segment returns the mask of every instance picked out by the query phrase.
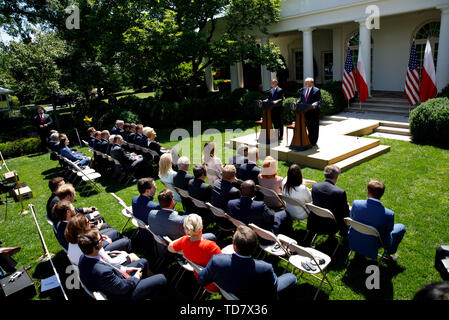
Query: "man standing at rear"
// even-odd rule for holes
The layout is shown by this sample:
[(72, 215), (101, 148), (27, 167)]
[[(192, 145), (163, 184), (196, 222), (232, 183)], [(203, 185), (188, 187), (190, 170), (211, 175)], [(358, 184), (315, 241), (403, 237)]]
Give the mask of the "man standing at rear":
[(310, 142), (312, 146), (316, 146), (318, 140), (319, 134), (319, 124), (320, 110), (319, 106), (321, 103), (321, 94), (320, 89), (314, 86), (314, 78), (305, 78), (305, 87), (300, 90), (300, 97), (296, 103), (312, 104), (313, 108), (305, 112), (305, 117), (306, 125)]
[(284, 93), (282, 89), (278, 85), (278, 79), (271, 79), (271, 87), (268, 98), (265, 101), (271, 102), (273, 105), (271, 112), (272, 120), (274, 128), (278, 130), (278, 135), (279, 141), (283, 141), (283, 116), (282, 118), (283, 110), (283, 103)]
[(34, 118), (34, 123), (38, 131), (41, 141), (41, 147), (42, 151), (45, 151), (48, 137), (53, 122), (52, 118), (48, 115), (44, 113), (44, 109), (40, 106), (37, 111), (38, 111), (38, 113)]

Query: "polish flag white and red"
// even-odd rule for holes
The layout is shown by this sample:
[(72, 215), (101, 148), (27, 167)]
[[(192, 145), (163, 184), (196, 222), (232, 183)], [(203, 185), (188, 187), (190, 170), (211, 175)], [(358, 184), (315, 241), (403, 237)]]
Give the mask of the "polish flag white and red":
[(412, 46), (410, 52), (409, 62), (408, 64), (404, 91), (407, 98), (411, 107), (419, 102), (419, 66), (417, 57), (416, 52), (415, 42), (413, 40)]
[(342, 89), (345, 97), (347, 101), (348, 101), (355, 96), (356, 87), (355, 80), (355, 74), (351, 53), (349, 47), (348, 47), (346, 59), (344, 69), (344, 74), (342, 84)]
[(367, 99), (368, 95), (368, 89), (364, 67), (364, 65), (362, 57), (360, 50), (359, 52), (357, 65), (356, 82), (357, 90), (359, 93), (359, 98), (360, 102), (364, 102)]
[(422, 103), (429, 99), (435, 98), (438, 92), (436, 85), (436, 78), (435, 71), (434, 62), (431, 49), (430, 42), (431, 41), (427, 40), (424, 56), (423, 68), (422, 73), (420, 92), (420, 99)]

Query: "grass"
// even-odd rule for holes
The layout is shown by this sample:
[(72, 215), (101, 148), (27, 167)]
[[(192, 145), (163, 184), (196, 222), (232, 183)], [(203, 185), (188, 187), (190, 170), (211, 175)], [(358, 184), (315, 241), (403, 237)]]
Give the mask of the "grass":
[[(406, 224), (407, 232), (398, 250), (399, 260), (390, 266), (380, 265), (380, 289), (367, 290), (365, 286), (365, 281), (369, 275), (365, 273), (366, 266), (373, 262), (351, 258), (349, 265), (345, 267), (344, 263), (347, 251), (340, 249), (329, 267), (328, 276), (334, 287), (333, 292), (325, 285), (319, 299), (340, 300), (381, 299), (411, 299), (417, 290), (427, 283), (442, 280), (434, 266), (435, 249), (440, 245), (449, 243), (449, 222), (447, 216), (449, 205), (449, 151), (430, 146), (417, 145), (407, 142), (385, 139), (381, 139), (381, 144), (391, 145), (391, 151), (341, 174), (337, 184), (346, 191), (350, 204), (354, 199), (366, 199), (366, 184), (372, 177), (385, 182), (386, 190), (382, 203), (395, 212), (395, 222)], [(49, 160), (49, 154), (39, 154), (6, 160), (9, 169), (18, 171), (21, 182), (27, 182), (33, 191), (34, 198), (24, 202), (26, 209), (29, 202), (35, 205), (38, 220), (49, 250), (56, 254), (54, 261), (60, 274), (64, 277), (64, 272), (67, 261), (51, 229), (45, 222), (45, 207), (49, 194), (47, 183), (50, 178), (58, 175), (56, 162)], [(16, 203), (9, 206), (7, 219), (3, 214), (0, 218), (0, 238), (6, 246), (21, 246), (22, 250), (13, 257), (23, 266), (31, 265), (30, 274), (36, 279), (41, 279), (52, 275), (49, 263), (37, 263), (36, 260), (43, 252), (31, 214), (18, 216), (20, 205)], [(203, 123), (202, 132), (209, 128), (217, 128), (222, 133), (218, 134), (211, 132), (182, 140), (183, 154), (196, 138), (201, 146), (207, 141), (214, 139), (218, 145), (216, 153), (225, 163), (233, 151), (222, 147), (225, 140), (224, 128), (242, 128), (241, 135), (253, 133), (252, 122), (229, 122)], [(96, 206), (109, 224), (120, 230), (126, 220), (120, 214), (121, 208), (108, 193), (92, 194), (86, 197), (77, 193), (76, 206)], [(137, 195), (136, 185), (125, 187), (105, 176), (100, 182), (106, 192), (114, 192), (129, 204), (133, 196)], [(295, 299), (311, 299), (318, 282), (309, 276), (303, 275), (300, 280)], [(177, 141), (170, 141), (170, 129), (158, 130), (158, 138), (165, 147), (176, 146)], [(302, 166), (304, 178), (323, 181), (322, 171)], [(320, 236), (316, 242), (316, 248), (331, 254), (334, 244)], [(294, 223), (296, 238), (301, 241), (305, 233), (305, 224)], [(268, 257), (267, 261), (272, 262), (278, 275), (282, 273), (283, 264), (273, 257)], [(81, 290), (68, 290), (70, 299), (84, 299), (85, 296)], [(36, 294), (35, 299), (60, 299), (57, 292), (52, 294)], [(279, 161), (279, 174), (285, 177), (290, 163)], [(128, 235), (134, 230), (130, 223), (124, 231)], [(190, 155), (192, 160), (201, 156), (197, 152)], [(157, 180), (158, 193), (163, 189), (162, 184)], [(173, 272), (177, 269), (171, 267), (168, 273)], [(191, 134), (193, 128), (186, 128)], [(192, 286), (185, 284), (181, 288)], [(39, 293), (39, 282), (36, 282)], [(177, 209), (181, 210), (179, 203)]]

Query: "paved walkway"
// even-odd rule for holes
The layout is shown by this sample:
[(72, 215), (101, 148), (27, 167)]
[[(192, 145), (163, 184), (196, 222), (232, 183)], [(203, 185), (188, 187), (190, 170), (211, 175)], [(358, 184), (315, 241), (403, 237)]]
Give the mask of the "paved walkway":
[(352, 111), (350, 112), (346, 111), (348, 112), (342, 112), (334, 115), (336, 116), (340, 116), (350, 118), (365, 119), (383, 121), (391, 121), (396, 122), (409, 123), (409, 117), (400, 115), (392, 114), (373, 113), (367, 112), (356, 112)]

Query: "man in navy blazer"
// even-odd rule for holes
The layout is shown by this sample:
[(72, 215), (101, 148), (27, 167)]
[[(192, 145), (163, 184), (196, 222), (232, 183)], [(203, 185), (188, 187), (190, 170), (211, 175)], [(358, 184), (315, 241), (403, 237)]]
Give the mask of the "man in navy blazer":
[(281, 226), (287, 222), (287, 215), (285, 211), (280, 211), (275, 213), (268, 208), (264, 202), (260, 201), (254, 201), (255, 193), (255, 183), (251, 180), (246, 180), (241, 185), (241, 195), (240, 199), (229, 200), (226, 212), (232, 217), (246, 224), (253, 223), (261, 228), (271, 231), (276, 234), (279, 234)]
[(297, 280), (296, 276), (290, 273), (286, 273), (279, 277), (276, 276), (272, 265), (266, 262), (251, 258), (258, 246), (258, 239), (256, 233), (248, 227), (244, 226), (239, 226), (234, 234), (233, 239), (234, 254), (222, 254), (214, 255), (207, 265), (198, 275), (198, 282), (200, 286), (205, 286), (213, 282), (226, 291), (235, 295), (241, 300), (268, 301), (273, 301), (278, 299), (278, 293), (296, 284)]
[[(398, 247), (406, 232), (406, 227), (402, 224), (394, 224), (394, 212), (386, 208), (382, 205), (380, 200), (386, 188), (382, 182), (375, 180), (371, 180), (367, 185), (368, 200), (354, 200), (350, 214), (351, 219), (376, 228), (379, 233), (386, 250), (389, 258), (396, 259), (396, 257), (390, 257), (397, 252)], [(350, 227), (348, 237), (350, 249), (369, 258), (376, 259), (378, 253), (379, 243), (377, 238), (373, 236), (368, 236), (360, 233)]]
[(99, 291), (105, 294), (109, 300), (142, 300), (146, 298), (160, 298), (167, 282), (165, 276), (161, 274), (154, 275), (148, 278), (144, 278), (149, 272), (147, 259), (140, 259), (125, 266), (111, 264), (105, 261), (100, 257), (99, 252), (102, 247), (102, 243), (100, 235), (97, 230), (93, 229), (80, 236), (78, 244), (83, 254), (80, 258), (78, 266), (81, 280), (84, 285), (91, 291)]
[(115, 126), (110, 130), (111, 135), (121, 135), (124, 131), (123, 127), (124, 125), (124, 121), (122, 120), (116, 120)]
[(156, 192), (157, 188), (152, 178), (142, 178), (137, 181), (137, 186), (140, 196), (133, 197), (132, 202), (132, 208), (133, 216), (145, 223), (148, 221), (148, 216), (150, 211), (155, 210), (160, 210), (161, 208), (159, 204), (153, 201), (153, 198)]
[(283, 138), (283, 119), (282, 115), (283, 111), (283, 103), (284, 93), (282, 89), (278, 85), (278, 79), (271, 79), (271, 88), (269, 91), (269, 97), (265, 100), (273, 104), (271, 111), (271, 115), (274, 128), (278, 130), (278, 137), (281, 142)]
[(306, 126), (308, 131), (308, 135), (312, 146), (315, 146), (318, 140), (319, 134), (319, 124), (320, 110), (319, 106), (321, 103), (321, 93), (319, 89), (314, 86), (314, 78), (305, 78), (305, 87), (300, 90), (300, 97), (296, 103), (313, 104), (313, 109), (308, 110), (305, 115)]
[(41, 141), (41, 149), (45, 151), (49, 133), (53, 122), (52, 118), (48, 115), (44, 113), (44, 109), (40, 106), (37, 111), (38, 113), (34, 118), (33, 120), (39, 134)]
[(261, 172), (261, 168), (257, 166), (257, 162), (259, 158), (258, 153), (258, 148), (254, 147), (250, 147), (248, 151), (248, 163), (241, 164), (237, 171), (237, 178), (244, 181), (247, 180), (253, 180), (257, 185), (258, 183), (258, 177)]

